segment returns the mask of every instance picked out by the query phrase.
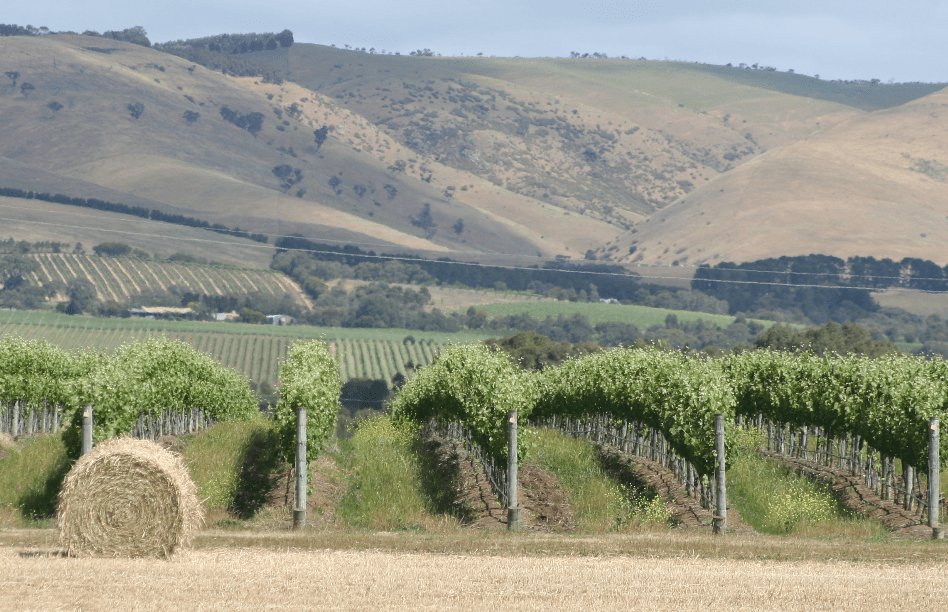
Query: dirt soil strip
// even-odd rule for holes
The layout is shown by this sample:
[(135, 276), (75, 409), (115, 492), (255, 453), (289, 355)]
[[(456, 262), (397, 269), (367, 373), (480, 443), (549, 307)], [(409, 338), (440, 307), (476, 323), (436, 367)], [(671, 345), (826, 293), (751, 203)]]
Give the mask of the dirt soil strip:
[[(702, 507), (699, 498), (688, 496), (687, 489), (672, 472), (658, 463), (645, 458), (627, 455), (612, 447), (598, 447), (602, 465), (606, 472), (621, 484), (626, 485), (652, 496), (656, 495), (664, 501), (666, 509), (671, 512), (671, 522), (676, 528), (684, 530), (694, 529), (711, 531), (713, 512)], [(729, 507), (727, 513), (727, 523), (726, 532), (750, 535), (756, 533), (751, 526), (743, 521), (735, 507)]]
[(905, 511), (901, 505), (889, 500), (884, 500), (874, 491), (866, 485), (864, 477), (860, 475), (853, 476), (849, 471), (819, 464), (812, 461), (793, 458), (767, 451), (761, 451), (762, 455), (779, 462), (793, 469), (796, 473), (801, 474), (824, 486), (848, 510), (879, 520), (893, 533), (893, 537), (897, 539), (928, 540), (932, 538), (932, 529), (922, 522), (927, 519), (917, 511)]
[(275, 278), (280, 287), (282, 287), (286, 292), (296, 296), (296, 298), (305, 304), (309, 310), (313, 308), (313, 302), (301, 289), (295, 282), (285, 277), (281, 273), (277, 273)]
[[(507, 511), (497, 498), (480, 462), (457, 441), (433, 437), (428, 448), (435, 454), (439, 469), (456, 472), (459, 477), (458, 503), (466, 517), (464, 523), (473, 528), (487, 530), (498, 530), (507, 529)], [(572, 507), (556, 476), (534, 464), (528, 463), (522, 466), (518, 475), (518, 494), (521, 511), (521, 523), (523, 531), (546, 532), (571, 532), (576, 530)]]

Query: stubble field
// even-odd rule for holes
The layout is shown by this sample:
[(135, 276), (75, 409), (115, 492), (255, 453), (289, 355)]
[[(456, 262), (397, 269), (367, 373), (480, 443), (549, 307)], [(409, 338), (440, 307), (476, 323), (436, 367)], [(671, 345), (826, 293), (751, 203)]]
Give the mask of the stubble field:
[[(12, 610), (252, 610), (402, 610), (648, 610), (652, 612), (695, 609), (746, 610), (942, 610), (948, 599), (945, 555), (940, 548), (918, 543), (901, 546), (855, 544), (849, 561), (845, 542), (804, 542), (756, 536), (732, 536), (723, 538), (650, 533), (598, 538), (504, 534), (451, 537), (410, 534), (311, 535), (230, 535), (225, 532), (205, 532), (194, 548), (166, 561), (134, 559), (78, 559), (59, 556), (51, 530), (6, 531), (0, 538), (0, 608)], [(788, 556), (766, 554), (785, 547)]]

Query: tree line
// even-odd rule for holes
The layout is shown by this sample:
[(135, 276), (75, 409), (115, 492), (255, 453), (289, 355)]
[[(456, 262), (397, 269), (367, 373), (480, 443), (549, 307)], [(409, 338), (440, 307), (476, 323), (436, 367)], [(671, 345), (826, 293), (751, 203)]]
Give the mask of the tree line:
[(737, 264), (725, 261), (712, 267), (706, 265), (697, 268), (691, 288), (729, 303), (729, 312), (759, 313), (780, 310), (797, 313), (820, 325), (832, 320), (840, 323), (866, 317), (880, 309), (869, 292), (894, 287), (900, 287), (928, 291), (948, 291), (948, 265), (944, 269), (931, 261), (907, 257), (898, 262), (888, 258), (851, 257), (846, 260), (826, 255), (813, 254), (805, 256), (772, 258)]
[(269, 239), (266, 234), (254, 233), (236, 227), (230, 228), (222, 224), (216, 223), (212, 224), (206, 221), (180, 214), (165, 213), (155, 209), (105, 201), (95, 198), (72, 197), (62, 194), (52, 194), (12, 188), (0, 187), (0, 197), (7, 197), (25, 199), (32, 199), (66, 205), (75, 206), (130, 215), (151, 220), (204, 229), (215, 232), (253, 240), (262, 243), (267, 243)]

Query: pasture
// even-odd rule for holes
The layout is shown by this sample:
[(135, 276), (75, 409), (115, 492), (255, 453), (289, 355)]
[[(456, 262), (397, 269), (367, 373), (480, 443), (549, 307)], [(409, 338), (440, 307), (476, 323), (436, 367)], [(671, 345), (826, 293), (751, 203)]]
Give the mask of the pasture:
[[(527, 314), (541, 320), (549, 316), (555, 318), (559, 316), (567, 317), (577, 313), (584, 315), (589, 319), (590, 324), (594, 325), (605, 322), (618, 322), (631, 324), (643, 330), (653, 325), (665, 325), (667, 315), (674, 314), (680, 323), (691, 323), (700, 320), (724, 328), (732, 323), (736, 317), (728, 315), (719, 315), (689, 311), (673, 310), (634, 305), (611, 304), (596, 302), (561, 302), (545, 301), (541, 302), (494, 304), (486, 304), (475, 306), (476, 310), (483, 310), (490, 318), (509, 315)], [(769, 324), (773, 322), (763, 322)]]

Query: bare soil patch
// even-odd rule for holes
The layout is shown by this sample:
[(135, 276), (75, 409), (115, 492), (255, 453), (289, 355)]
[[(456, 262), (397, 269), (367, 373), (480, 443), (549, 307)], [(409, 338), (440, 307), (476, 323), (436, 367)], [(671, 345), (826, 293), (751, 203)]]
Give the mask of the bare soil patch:
[[(621, 484), (631, 487), (649, 497), (658, 496), (670, 512), (672, 525), (678, 530), (712, 530), (712, 510), (703, 508), (698, 497), (689, 497), (686, 486), (680, 482), (672, 472), (658, 463), (646, 458), (632, 456), (622, 453), (611, 447), (599, 447), (600, 460), (604, 470)], [(727, 532), (748, 535), (756, 533), (753, 528), (742, 520), (736, 508), (729, 507), (727, 513)]]
[(904, 510), (902, 505), (889, 500), (884, 500), (866, 484), (863, 476), (853, 475), (846, 470), (822, 465), (812, 461), (793, 458), (761, 450), (762, 454), (785, 465), (825, 487), (847, 510), (878, 520), (891, 531), (894, 539), (929, 540), (932, 536), (932, 529), (923, 523), (928, 518), (922, 516), (919, 509), (908, 511)]
[[(496, 496), (480, 462), (457, 441), (433, 438), (427, 442), (427, 450), (434, 455), (442, 479), (453, 482), (453, 505), (458, 511), (457, 515), (466, 526), (482, 530), (507, 530), (507, 511)], [(576, 528), (573, 513), (568, 497), (554, 474), (531, 463), (522, 466), (518, 474), (518, 494), (521, 511), (521, 524), (524, 531), (551, 532), (573, 532)]]

